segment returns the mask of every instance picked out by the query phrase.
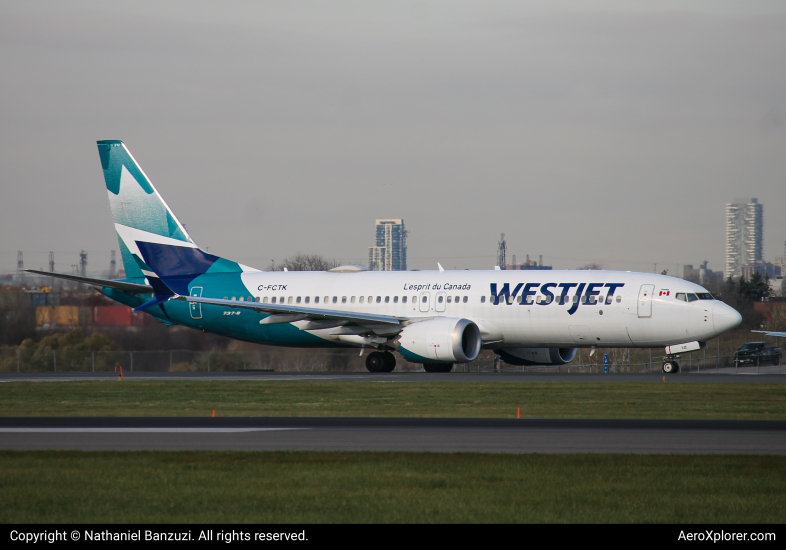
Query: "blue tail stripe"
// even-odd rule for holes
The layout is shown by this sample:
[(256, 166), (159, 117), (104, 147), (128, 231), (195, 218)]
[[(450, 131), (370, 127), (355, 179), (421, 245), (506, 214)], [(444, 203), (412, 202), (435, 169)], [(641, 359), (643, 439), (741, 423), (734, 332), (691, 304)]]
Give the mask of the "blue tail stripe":
[(146, 263), (157, 275), (163, 279), (175, 277), (189, 277), (194, 278), (207, 272), (219, 257), (208, 254), (197, 248), (167, 245), (137, 241), (137, 245)]

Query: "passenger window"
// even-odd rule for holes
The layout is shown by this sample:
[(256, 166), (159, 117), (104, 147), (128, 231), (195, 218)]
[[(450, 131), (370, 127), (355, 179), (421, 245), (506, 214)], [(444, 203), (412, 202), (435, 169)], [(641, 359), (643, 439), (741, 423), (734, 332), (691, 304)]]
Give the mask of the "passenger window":
[(293, 297), (290, 296), (289, 298), (288, 296), (288, 300), (287, 300), (289, 304), (292, 304), (293, 302)]
[(241, 296), (242, 297), (238, 297), (238, 301), (244, 301), (245, 299), (245, 298)]
[(459, 303), (460, 302), (460, 298), (459, 296), (455, 296), (454, 299), (455, 303)]
[(263, 303), (268, 303), (269, 300), (268, 297), (264, 297), (263, 299)]
[(336, 296), (334, 296), (332, 301), (334, 304), (338, 302), (338, 297)]
[(364, 296), (360, 296), (359, 299), (359, 303), (364, 303), (364, 298), (365, 298)]
[(373, 298), (372, 296), (368, 296), (368, 303), (372, 303), (373, 302)]
[(310, 297), (306, 296), (308, 297), (305, 297), (305, 302), (306, 304), (310, 303)]
[(463, 298), (463, 303), (467, 303), (468, 302), (468, 298), (469, 297), (465, 296)]
[(407, 303), (407, 296), (403, 296), (402, 299), (402, 303)]
[(424, 295), (422, 298), (422, 303), (426, 303), (428, 299), (428, 297)]
[(399, 299), (399, 297), (398, 296), (394, 296), (393, 301), (394, 303), (398, 303)]
[(345, 296), (343, 296), (341, 302), (342, 300), (342, 304), (348, 303), (347, 302), (347, 297)]
[(350, 300), (351, 303), (355, 303), (355, 296), (352, 296)]
[(616, 298), (616, 302), (619, 303), (621, 302), (622, 298), (621, 296), (617, 296)]
[(382, 297), (378, 296), (376, 298), (376, 303), (381, 303), (381, 298)]
[(579, 299), (580, 298), (576, 295), (575, 294), (572, 298), (572, 302), (574, 303), (578, 303)]
[(690, 302), (698, 300), (698, 298), (695, 294), (691, 293), (688, 293), (687, 295), (689, 303)]
[(385, 303), (389, 303), (390, 302), (390, 298), (391, 297), (387, 296), (385, 298)]
[(443, 296), (438, 296), (438, 303), (443, 303)]
[(326, 296), (325, 295), (323, 303), (329, 303), (329, 298), (330, 297)]
[(317, 296), (315, 296), (314, 302), (315, 304), (319, 303), (319, 297)]
[(687, 298), (685, 293), (676, 293), (675, 296), (676, 299), (682, 301), (687, 301)]
[(447, 297), (447, 303), (452, 303), (452, 297), (448, 296)]
[(298, 296), (296, 299), (296, 303), (299, 303), (297, 304), (301, 303), (301, 297)]
[(481, 303), (485, 303), (486, 299), (486, 297), (485, 296), (481, 296)]
[(606, 297), (605, 302), (608, 306), (609, 305), (612, 303), (612, 298), (610, 295)]
[(539, 304), (541, 303), (541, 295), (537, 295), (536, 299), (536, 303)]
[(275, 304), (276, 302), (276, 297), (272, 297), (272, 303)]

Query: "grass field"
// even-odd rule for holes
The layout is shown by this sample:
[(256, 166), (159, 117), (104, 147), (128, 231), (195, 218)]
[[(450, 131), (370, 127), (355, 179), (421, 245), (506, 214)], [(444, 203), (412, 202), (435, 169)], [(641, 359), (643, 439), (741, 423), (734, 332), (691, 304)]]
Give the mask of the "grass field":
[(0, 489), (3, 495), (0, 518), (4, 523), (117, 522), (186, 523), (246, 522), (263, 523), (336, 522), (455, 522), (459, 523), (556, 522), (781, 523), (786, 515), (786, 457), (740, 456), (523, 455), (477, 454), (289, 452), (244, 453), (236, 452), (31, 452), (0, 451)]
[(82, 382), (17, 382), (0, 384), (0, 416), (209, 416), (215, 408), (217, 416), (310, 416), (423, 417), (462, 417), (495, 418), (514, 417), (519, 407), (523, 418), (588, 418), (733, 419), (786, 420), (786, 384), (664, 383), (593, 382), (581, 383), (544, 382), (495, 382), (489, 383), (417, 382), (244, 381), (86, 381)]

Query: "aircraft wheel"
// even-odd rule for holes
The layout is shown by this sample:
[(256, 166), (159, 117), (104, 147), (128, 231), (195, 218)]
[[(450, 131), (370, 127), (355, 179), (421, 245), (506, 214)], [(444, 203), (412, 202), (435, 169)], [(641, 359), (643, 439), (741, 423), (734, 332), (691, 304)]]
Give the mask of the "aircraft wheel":
[(368, 371), (376, 373), (380, 372), (384, 372), (386, 361), (383, 353), (377, 352), (371, 352), (366, 358), (366, 367)]
[(454, 364), (448, 363), (425, 363), (423, 364), (425, 372), (434, 373), (444, 373), (451, 372)]
[(667, 361), (663, 363), (662, 368), (662, 372), (666, 374), (670, 374), (676, 372), (675, 365), (676, 364), (670, 361)]
[(389, 352), (383, 352), (384, 363), (384, 367), (382, 372), (393, 372), (395, 368), (396, 364), (396, 359), (393, 353)]
[(680, 372), (680, 368), (678, 363), (675, 361), (672, 362), (673, 366), (673, 372), (675, 373), (679, 373)]

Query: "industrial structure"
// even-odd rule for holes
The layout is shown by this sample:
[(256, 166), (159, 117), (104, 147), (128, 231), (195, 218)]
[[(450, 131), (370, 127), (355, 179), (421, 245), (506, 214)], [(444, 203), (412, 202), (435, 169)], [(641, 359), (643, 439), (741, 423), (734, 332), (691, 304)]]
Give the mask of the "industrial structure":
[(497, 262), (496, 265), (501, 269), (506, 269), (506, 253), (507, 247), (504, 233), (502, 233), (498, 242)]
[(553, 270), (552, 266), (547, 266), (543, 265), (543, 258), (541, 254), (538, 261), (531, 261), (529, 256), (527, 253), (525, 262), (520, 264), (516, 263), (516, 255), (512, 255), (512, 264), (507, 264), (506, 258), (507, 254), (507, 245), (504, 232), (502, 233), (498, 242), (496, 266), (501, 270)]
[(407, 271), (407, 250), (406, 239), (408, 234), (402, 219), (377, 219), (375, 228), (376, 238), (376, 246), (369, 247), (369, 271)]

